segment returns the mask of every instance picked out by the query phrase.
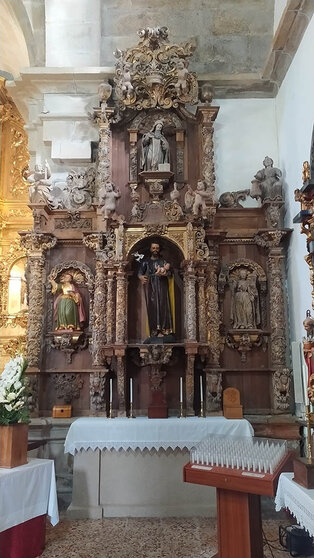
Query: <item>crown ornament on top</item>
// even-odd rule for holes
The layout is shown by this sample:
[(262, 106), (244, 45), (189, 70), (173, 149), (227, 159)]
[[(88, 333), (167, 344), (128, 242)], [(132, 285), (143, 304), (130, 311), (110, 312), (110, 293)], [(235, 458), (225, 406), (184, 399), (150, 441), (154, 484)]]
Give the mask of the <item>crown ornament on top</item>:
[(166, 109), (175, 108), (182, 104), (196, 104), (198, 100), (198, 85), (196, 75), (188, 70), (189, 59), (196, 47), (190, 42), (178, 45), (169, 44), (167, 27), (159, 27), (151, 28), (147, 27), (138, 31), (139, 39), (139, 44), (124, 51), (119, 49), (114, 52), (115, 59), (117, 59), (114, 78), (116, 94), (119, 100), (121, 109), (130, 108), (138, 110), (153, 108), (161, 108)]

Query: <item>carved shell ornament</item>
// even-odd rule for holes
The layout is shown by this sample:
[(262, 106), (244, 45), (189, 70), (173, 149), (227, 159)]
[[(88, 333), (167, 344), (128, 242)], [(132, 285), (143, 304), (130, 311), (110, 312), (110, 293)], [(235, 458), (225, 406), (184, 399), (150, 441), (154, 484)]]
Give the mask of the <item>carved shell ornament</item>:
[(139, 45), (123, 51), (118, 49), (113, 53), (117, 60), (114, 82), (117, 96), (120, 102), (121, 109), (130, 108), (139, 110), (153, 108), (162, 108), (166, 109), (177, 107), (181, 104), (196, 104), (198, 100), (198, 86), (196, 75), (188, 70), (188, 59), (192, 54), (195, 48), (193, 44), (188, 42), (181, 45), (168, 45), (168, 29), (163, 27), (141, 29), (138, 33), (140, 40)]

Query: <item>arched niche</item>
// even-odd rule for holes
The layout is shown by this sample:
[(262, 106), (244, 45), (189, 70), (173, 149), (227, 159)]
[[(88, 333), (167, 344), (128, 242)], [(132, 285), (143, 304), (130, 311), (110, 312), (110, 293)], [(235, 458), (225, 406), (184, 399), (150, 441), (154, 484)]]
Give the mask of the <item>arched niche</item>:
[[(183, 283), (181, 271), (181, 263), (184, 259), (183, 254), (177, 245), (167, 238), (163, 236), (154, 235), (143, 238), (133, 246), (128, 255), (129, 267), (128, 296), (128, 339), (130, 344), (135, 343), (143, 343), (148, 336), (148, 330), (146, 306), (143, 287), (138, 277), (140, 265), (140, 261), (144, 258), (149, 256), (151, 243), (155, 242), (159, 244), (162, 257), (171, 264), (174, 280), (175, 320), (175, 342), (181, 342), (184, 336), (183, 321), (184, 317), (183, 300)], [(143, 258), (138, 257), (143, 255)]]
[(22, 257), (14, 261), (9, 271), (8, 292), (8, 316), (12, 317), (18, 315), (18, 314), (27, 312), (28, 308), (27, 295), (26, 271), (27, 257)]

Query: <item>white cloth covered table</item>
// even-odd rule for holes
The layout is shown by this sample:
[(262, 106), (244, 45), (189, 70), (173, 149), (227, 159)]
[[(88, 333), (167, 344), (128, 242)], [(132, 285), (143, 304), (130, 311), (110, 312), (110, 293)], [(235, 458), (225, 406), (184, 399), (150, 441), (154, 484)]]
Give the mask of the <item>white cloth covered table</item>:
[(4, 531), (36, 517), (47, 514), (52, 525), (56, 525), (59, 522), (54, 464), (54, 460), (40, 459), (29, 459), (28, 464), (10, 469), (0, 469), (0, 532)]
[(275, 499), (276, 511), (278, 511), (282, 508), (288, 508), (291, 513), (296, 519), (299, 524), (308, 531), (311, 536), (314, 536), (314, 489), (307, 489), (299, 485), (299, 484), (292, 480), (294, 473), (282, 473), (280, 476)]
[(110, 419), (94, 417), (80, 418), (73, 422), (68, 432), (65, 442), (65, 451), (74, 454), (78, 451), (91, 449), (96, 450), (112, 449), (116, 450), (157, 449), (191, 449), (195, 443), (210, 435), (253, 436), (254, 432), (250, 423), (244, 419), (228, 419), (220, 416), (203, 418), (191, 417), (184, 419), (175, 418), (161, 419), (150, 419), (139, 417), (135, 419), (121, 418)]

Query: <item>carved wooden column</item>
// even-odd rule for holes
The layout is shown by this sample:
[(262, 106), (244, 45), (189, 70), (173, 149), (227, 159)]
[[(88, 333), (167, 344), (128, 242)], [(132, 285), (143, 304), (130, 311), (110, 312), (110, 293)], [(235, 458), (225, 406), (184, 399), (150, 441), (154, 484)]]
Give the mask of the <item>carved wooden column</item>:
[(93, 366), (101, 366), (104, 362), (104, 353), (103, 348), (106, 344), (106, 289), (106, 284), (105, 280), (106, 274), (105, 264), (102, 260), (100, 255), (98, 253), (96, 261), (95, 286), (94, 301), (94, 313), (92, 337), (92, 346)]
[(125, 263), (118, 266), (118, 270), (116, 273), (116, 344), (125, 344), (126, 340), (127, 314), (127, 274), (125, 270)]
[(285, 260), (284, 249), (280, 244), (287, 231), (276, 230), (262, 233), (256, 235), (255, 240), (257, 244), (267, 249), (268, 255), (267, 265), (268, 269), (269, 289), (269, 311), (271, 335), (270, 336), (270, 364), (273, 370), (272, 384), (273, 388), (273, 410), (279, 412), (286, 412), (289, 410), (290, 398), (290, 386), (291, 374), (287, 366), (287, 315), (285, 291), (286, 278), (285, 275)]
[(206, 272), (207, 277), (206, 284), (206, 311), (207, 333), (207, 338), (210, 348), (210, 363), (215, 367), (219, 367), (219, 363), (221, 350), (221, 340), (220, 331), (221, 315), (219, 305), (219, 297), (217, 281), (217, 276), (219, 260), (215, 248), (212, 248), (211, 254)]
[(190, 342), (188, 341), (196, 342), (196, 294), (195, 289), (196, 279), (194, 263), (190, 261), (185, 263), (184, 282), (184, 302), (185, 324), (185, 341)]
[(200, 343), (206, 343), (207, 339), (207, 334), (206, 311), (205, 288), (205, 271), (204, 267), (198, 268), (198, 274), (197, 278), (198, 284), (198, 295), (197, 299), (198, 305), (198, 318), (199, 340)]
[(186, 416), (190, 416), (195, 414), (194, 409), (194, 370), (195, 354), (188, 353), (186, 356)]
[(214, 190), (215, 179), (214, 160), (214, 154), (213, 135), (214, 131), (213, 124), (219, 111), (219, 107), (213, 107), (206, 105), (208, 106), (197, 106), (197, 117), (200, 124), (200, 139), (199, 144), (201, 147), (201, 164), (200, 171), (205, 180), (210, 188)]
[(185, 130), (181, 129), (182, 130), (178, 129), (176, 131), (176, 177), (177, 183), (184, 183), (184, 157), (185, 135)]
[(45, 274), (44, 270), (45, 262), (45, 252), (56, 245), (57, 239), (50, 234), (30, 232), (23, 235), (21, 240), (22, 244), (25, 248), (28, 258), (29, 280), (29, 308), (27, 334), (27, 358), (30, 369), (39, 369), (40, 365), (41, 351), (43, 343), (44, 323), (45, 312), (44, 307), (45, 298), (44, 297)]
[(121, 354), (117, 354), (117, 382), (118, 404), (118, 416), (126, 416), (126, 400), (125, 396), (126, 390), (126, 385), (125, 362), (125, 357)]
[(98, 159), (97, 172), (96, 176), (97, 192), (101, 187), (101, 186), (111, 179), (111, 174), (112, 166), (111, 162), (112, 140), (109, 120), (113, 113), (113, 109), (107, 107), (106, 102), (102, 102), (102, 108), (95, 111), (96, 120), (99, 126), (99, 136)]
[(115, 294), (116, 296), (115, 287), (115, 271), (111, 268), (107, 270), (106, 285), (106, 307), (107, 311), (106, 314), (106, 324), (107, 340), (107, 344), (112, 344), (114, 341), (114, 336), (115, 314)]

